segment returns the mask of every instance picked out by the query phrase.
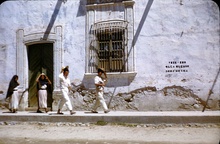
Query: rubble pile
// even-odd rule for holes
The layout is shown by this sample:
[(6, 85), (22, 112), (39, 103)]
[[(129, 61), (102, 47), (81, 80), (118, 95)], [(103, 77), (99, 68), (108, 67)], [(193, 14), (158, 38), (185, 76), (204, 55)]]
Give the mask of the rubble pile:
[[(114, 94), (110, 92), (105, 92), (104, 97), (108, 106), (111, 110), (122, 111), (189, 111), (198, 110), (198, 111), (202, 110), (206, 102), (198, 96), (191, 90), (183, 87), (173, 85), (175, 86), (170, 86), (166, 87), (158, 91), (156, 87), (145, 87), (141, 88), (125, 93), (120, 93)], [(71, 101), (74, 109), (80, 111), (87, 110), (85, 111), (91, 110), (95, 102), (95, 89), (86, 89), (82, 83), (77, 86), (73, 86), (73, 90), (70, 94)], [(206, 108), (210, 110), (220, 110), (220, 100), (216, 99), (210, 99)], [(7, 105), (4, 99), (0, 99), (0, 108), (3, 109), (7, 108), (6, 105)], [(53, 108), (58, 104), (59, 99), (59, 95), (56, 96), (58, 97), (54, 97)], [(98, 110), (102, 110), (101, 106)], [(4, 95), (2, 91), (0, 94)]]

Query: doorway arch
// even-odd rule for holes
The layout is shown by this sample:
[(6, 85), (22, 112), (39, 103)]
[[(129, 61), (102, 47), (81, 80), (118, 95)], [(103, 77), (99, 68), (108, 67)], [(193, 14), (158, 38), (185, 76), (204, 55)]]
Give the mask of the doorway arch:
[[(28, 55), (28, 48), (30, 45), (46, 43), (50, 43), (53, 44), (53, 78), (51, 79), (53, 82), (53, 90), (52, 95), (53, 95), (60, 91), (59, 88), (59, 80), (58, 76), (60, 72), (60, 69), (63, 65), (63, 55), (64, 51), (62, 47), (62, 26), (56, 26), (54, 30), (54, 32), (51, 32), (46, 40), (43, 40), (44, 32), (34, 33), (25, 34), (25, 30), (23, 29), (19, 29), (16, 33), (17, 38), (16, 43), (16, 55), (17, 53), (16, 60), (16, 71), (18, 76), (19, 74), (19, 78), (20, 86), (24, 89), (30, 88), (29, 87), (29, 74)], [(24, 95), (24, 106), (26, 109), (29, 105), (28, 91)]]

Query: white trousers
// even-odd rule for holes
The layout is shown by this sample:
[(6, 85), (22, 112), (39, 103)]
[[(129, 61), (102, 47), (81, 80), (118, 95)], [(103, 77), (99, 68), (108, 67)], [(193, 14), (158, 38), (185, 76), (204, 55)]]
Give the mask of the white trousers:
[(47, 108), (47, 90), (40, 90), (39, 89), (38, 94), (39, 108)]
[(60, 111), (65, 103), (67, 107), (69, 110), (72, 110), (72, 105), (69, 97), (68, 92), (69, 91), (67, 87), (66, 89), (61, 89), (62, 93), (62, 96), (60, 101), (59, 102), (58, 109), (60, 109)]
[(18, 91), (13, 91), (13, 94), (11, 96), (9, 106), (10, 109), (18, 109), (19, 100), (19, 96)]
[(105, 100), (103, 97), (104, 93), (103, 91), (96, 91), (96, 101), (93, 109), (95, 112), (100, 105), (101, 103), (101, 105), (104, 110), (104, 111), (108, 110)]

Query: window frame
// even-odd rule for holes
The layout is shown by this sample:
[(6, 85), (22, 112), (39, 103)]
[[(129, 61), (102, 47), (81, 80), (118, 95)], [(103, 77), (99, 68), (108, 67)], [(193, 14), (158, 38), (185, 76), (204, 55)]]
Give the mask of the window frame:
[[(86, 25), (85, 34), (86, 32), (85, 39), (86, 43), (85, 44), (85, 54), (86, 52), (85, 59), (85, 78), (89, 77), (88, 76), (88, 75), (92, 75), (97, 73), (97, 66), (98, 68), (97, 62), (95, 58), (97, 55), (97, 49), (94, 47), (98, 47), (97, 46), (96, 42), (95, 44), (96, 38), (94, 35), (94, 30), (102, 27), (98, 27), (100, 22), (118, 21), (122, 21), (127, 22), (126, 25), (126, 29), (127, 31), (125, 32), (126, 36), (126, 41), (127, 39), (125, 46), (126, 47), (125, 52), (125, 72), (110, 72), (107, 74), (115, 75), (128, 74), (129, 78), (131, 73), (132, 75), (136, 73), (135, 67), (136, 63), (135, 46), (133, 45), (134, 33), (134, 7), (135, 1), (133, 0), (123, 0), (119, 2), (117, 2), (117, 4), (113, 2), (109, 3), (99, 3), (101, 4), (93, 3), (89, 3), (92, 2), (87, 0), (86, 9)], [(122, 12), (124, 12), (124, 17), (119, 18), (117, 15), (113, 15), (109, 17), (101, 17), (102, 13), (105, 13), (107, 9), (111, 10), (114, 13)], [(95, 2), (97, 0), (91, 0)]]
[[(128, 38), (127, 37), (127, 28), (128, 22), (123, 20), (110, 20), (108, 21), (104, 21), (98, 22), (94, 24), (93, 25), (91, 29), (92, 38), (90, 41), (89, 55), (90, 59), (88, 67), (89, 67), (89, 72), (92, 73), (96, 73), (98, 67), (102, 67), (106, 68), (107, 72), (128, 72), (127, 63), (127, 45)], [(117, 64), (113, 65), (115, 66), (116, 67), (121, 67), (121, 70), (120, 68), (112, 69), (114, 67), (112, 66), (107, 67), (100, 64), (99, 54), (100, 48), (100, 42), (104, 41), (106, 39), (100, 40), (99, 35), (103, 35), (108, 33), (112, 35), (114, 33), (119, 33), (122, 32), (121, 40), (123, 52), (122, 61), (120, 66), (116, 66)], [(113, 61), (116, 60), (116, 64), (117, 63), (116, 57), (112, 59), (112, 50), (109, 54), (109, 65), (112, 65)], [(112, 39), (109, 35), (109, 47), (110, 47), (113, 49), (112, 43), (113, 45)], [(117, 41), (116, 39), (114, 42)]]

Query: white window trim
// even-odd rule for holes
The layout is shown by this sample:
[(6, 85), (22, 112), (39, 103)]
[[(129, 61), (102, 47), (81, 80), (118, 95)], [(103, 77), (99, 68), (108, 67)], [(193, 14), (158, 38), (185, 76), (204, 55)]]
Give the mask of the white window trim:
[[(134, 36), (134, 19), (133, 6), (135, 2), (131, 0), (132, 1), (124, 1), (121, 3), (117, 3), (124, 6), (124, 11), (125, 17), (124, 21), (128, 21), (129, 22), (127, 28), (128, 26), (128, 32), (127, 39), (128, 39), (126, 55), (126, 60), (125, 64), (127, 64), (127, 68), (128, 68), (125, 73), (135, 73), (135, 52), (134, 47), (132, 43)], [(103, 5), (97, 4), (99, 5), (93, 4), (92, 5), (88, 5), (86, 6), (87, 10), (86, 17), (86, 55), (86, 61), (85, 72), (86, 72), (85, 76), (91, 73), (91, 70), (89, 70), (89, 58), (90, 60), (89, 53), (89, 49), (93, 35), (91, 32), (91, 26), (98, 22), (96, 22), (96, 9), (100, 8), (98, 7), (103, 7)], [(114, 4), (114, 3), (106, 3), (105, 6), (115, 5)], [(116, 72), (110, 72), (114, 74)]]

